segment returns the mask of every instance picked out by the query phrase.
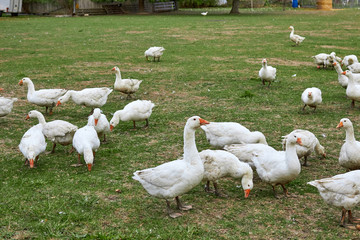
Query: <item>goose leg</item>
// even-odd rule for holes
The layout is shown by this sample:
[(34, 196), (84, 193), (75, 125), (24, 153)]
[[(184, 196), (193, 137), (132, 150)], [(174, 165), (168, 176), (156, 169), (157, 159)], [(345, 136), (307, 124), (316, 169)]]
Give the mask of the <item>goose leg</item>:
[(270, 87), (271, 83), (271, 81), (269, 81), (268, 88)]
[(185, 211), (192, 209), (192, 206), (190, 205), (182, 205), (182, 204), (178, 196), (176, 197), (175, 198), (177, 205), (178, 209)]
[(210, 181), (207, 181), (206, 185), (205, 186), (205, 192), (210, 192)]
[(103, 143), (107, 142), (106, 138), (106, 134), (104, 132), (104, 136)]
[(220, 193), (219, 188), (218, 190), (218, 186), (216, 182), (213, 182), (213, 184), (215, 191), (215, 195), (221, 197), (226, 197), (224, 198), (229, 197), (225, 194)]
[(70, 155), (73, 151), (74, 153), (74, 148), (73, 145), (69, 152)]
[(360, 218), (354, 218), (352, 215), (352, 214), (351, 210), (348, 210), (348, 215), (349, 223), (360, 223)]
[(46, 105), (46, 114), (48, 111), (48, 107)]
[(54, 153), (55, 151), (56, 143), (53, 143), (53, 147), (51, 153)]
[(307, 156), (304, 156), (304, 164), (303, 162), (302, 166), (308, 166), (307, 161)]
[(37, 161), (38, 163), (39, 156), (36, 156), (35, 161), (35, 168), (37, 165)]
[(355, 106), (355, 100), (352, 100), (351, 107), (352, 108), (356, 107)]
[(133, 128), (136, 129), (136, 124), (134, 120), (133, 123)]
[(265, 81), (266, 80), (262, 79), (262, 84), (265, 85)]
[(172, 218), (176, 218), (182, 216), (182, 214), (180, 213), (173, 212), (170, 207), (170, 204), (168, 200), (166, 198), (167, 209), (168, 215)]
[(306, 103), (302, 109), (304, 111), (306, 106), (307, 106)]
[(279, 197), (277, 195), (275, 188), (276, 187), (272, 185), (272, 187), (274, 195), (275, 198), (279, 199)]
[(53, 107), (50, 107), (49, 115), (52, 115), (53, 113)]
[(285, 197), (291, 197), (289, 193), (288, 192), (288, 191), (283, 184), (280, 184), (283, 189)]
[(313, 112), (315, 112), (316, 108), (316, 107), (315, 105)]
[(145, 119), (146, 123), (145, 127), (146, 129), (149, 125), (148, 119)]
[(342, 208), (342, 214), (340, 222), (340, 226), (345, 227), (345, 221), (346, 213), (346, 209), (344, 208)]
[(25, 165), (29, 165), (29, 162), (27, 158), (25, 158), (24, 166)]

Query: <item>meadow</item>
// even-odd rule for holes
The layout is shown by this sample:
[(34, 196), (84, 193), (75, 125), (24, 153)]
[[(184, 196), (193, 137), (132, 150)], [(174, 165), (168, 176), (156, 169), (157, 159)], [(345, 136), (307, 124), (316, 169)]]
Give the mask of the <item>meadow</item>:
[[(354, 123), (355, 137), (360, 138), (360, 104), (356, 103), (353, 110), (343, 88), (338, 84), (336, 70), (316, 68), (311, 56), (334, 51), (340, 57), (351, 54), (359, 55), (360, 14), (358, 9), (323, 11), (296, 9), (298, 10), (244, 12), (239, 15), (216, 14), (200, 15), (133, 15), (99, 16), (65, 18), (24, 16), (16, 18), (5, 17), (0, 19), (0, 87), (5, 89), (0, 95), (18, 98), (12, 113), (0, 119), (0, 178), (1, 182), (0, 209), (0, 238), (7, 239), (288, 239), (358, 239), (359, 232), (339, 227), (341, 211), (324, 203), (316, 188), (305, 184), (309, 181), (335, 175), (347, 171), (338, 165), (339, 152), (345, 138), (345, 131), (335, 129), (341, 118), (347, 117)], [(275, 199), (271, 187), (254, 175), (254, 187), (246, 200), (239, 179), (224, 178), (219, 181), (220, 190), (228, 197), (220, 197), (204, 192), (204, 182), (180, 198), (195, 208), (176, 220), (167, 217), (165, 200), (150, 197), (140, 184), (131, 178), (134, 171), (155, 166), (181, 157), (183, 150), (183, 128), (187, 118), (196, 115), (210, 121), (227, 121), (238, 122), (250, 129), (263, 132), (270, 146), (281, 150), (281, 137), (296, 129), (306, 129), (314, 133), (325, 148), (328, 157), (323, 159), (313, 154), (299, 176), (287, 186), (293, 197)], [(36, 88), (59, 88), (79, 90), (88, 87), (113, 87), (115, 76), (111, 69), (115, 66), (119, 66), (123, 78), (134, 78), (144, 80), (134, 98), (153, 101), (156, 105), (149, 120), (150, 128), (142, 128), (146, 122), (139, 123), (136, 130), (132, 130), (132, 122), (122, 122), (107, 135), (108, 143), (100, 145), (92, 171), (88, 172), (86, 166), (75, 168), (70, 165), (77, 163), (77, 153), (68, 154), (70, 147), (57, 146), (54, 154), (41, 154), (37, 167), (32, 169), (24, 165), (24, 158), (17, 148), (21, 138), (28, 128), (38, 123), (36, 119), (24, 120), (28, 111), (36, 109), (44, 113), (45, 109), (26, 102), (27, 87), (17, 85), (24, 76), (32, 79)], [(47, 121), (59, 119), (68, 121), (80, 127), (86, 125), (90, 109), (78, 106), (70, 101), (54, 109), (54, 115), (44, 115)], [(323, 103), (314, 112), (308, 108), (302, 111), (301, 92), (312, 86), (322, 89)], [(114, 113), (130, 102), (125, 95), (114, 91), (102, 109), (109, 121)], [(277, 79), (269, 88), (262, 85), (258, 75), (263, 57), (267, 59), (269, 65), (277, 68)], [(149, 46), (162, 46), (166, 49), (160, 62), (145, 61), (144, 52)], [(289, 38), (289, 25), (295, 26), (295, 33), (307, 37), (301, 45), (294, 47)], [(211, 148), (200, 128), (195, 134), (198, 151)], [(360, 217), (359, 207), (353, 213)], [(47, 151), (51, 150), (52, 143), (48, 142)]]

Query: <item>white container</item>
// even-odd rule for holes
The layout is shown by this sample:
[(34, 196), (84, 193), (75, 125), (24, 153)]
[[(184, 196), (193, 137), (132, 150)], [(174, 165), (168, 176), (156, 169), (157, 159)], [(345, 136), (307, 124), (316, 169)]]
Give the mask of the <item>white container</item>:
[(22, 0), (0, 0), (0, 18), (2, 15), (2, 13), (11, 13), (12, 16), (16, 16), (21, 12), (22, 8)]

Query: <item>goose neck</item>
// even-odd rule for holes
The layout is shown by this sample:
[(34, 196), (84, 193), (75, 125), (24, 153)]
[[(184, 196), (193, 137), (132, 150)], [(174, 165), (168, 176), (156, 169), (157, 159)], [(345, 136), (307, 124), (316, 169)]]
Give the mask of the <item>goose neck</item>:
[(43, 113), (42, 115), (40, 112), (36, 114), (37, 120), (38, 118), (39, 123), (43, 125), (47, 123), (46, 122), (44, 115), (43, 117)]
[(302, 167), (300, 165), (300, 164), (296, 151), (296, 147), (294, 143), (291, 143), (287, 142), (286, 147), (286, 151), (285, 151), (287, 162), (287, 163), (289, 170), (294, 169), (292, 170), (297, 170)]
[(190, 127), (185, 126), (184, 133), (184, 160), (190, 162), (194, 162), (192, 161), (198, 159), (201, 161), (199, 156), (195, 141), (195, 130), (188, 128)]
[(35, 88), (33, 82), (30, 80), (29, 79), (26, 83), (28, 90), (28, 94), (31, 94), (35, 92)]
[(117, 80), (122, 80), (121, 71), (119, 70), (117, 71), (115, 71), (116, 79)]
[(353, 127), (351, 127), (353, 126), (349, 127), (345, 129), (346, 133), (346, 137), (345, 141), (348, 142), (353, 142), (357, 141), (355, 139)]

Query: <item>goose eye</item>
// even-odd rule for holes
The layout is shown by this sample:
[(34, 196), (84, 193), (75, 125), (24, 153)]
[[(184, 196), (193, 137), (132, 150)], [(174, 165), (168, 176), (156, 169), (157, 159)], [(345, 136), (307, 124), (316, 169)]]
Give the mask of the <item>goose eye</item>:
[(193, 118), (194, 121), (196, 121), (196, 118)]
[(345, 122), (346, 122), (346, 120), (342, 121)]

